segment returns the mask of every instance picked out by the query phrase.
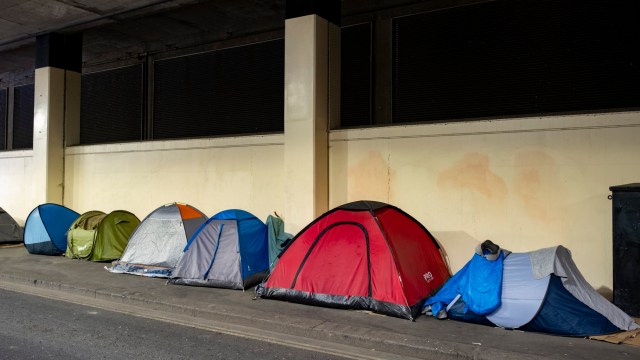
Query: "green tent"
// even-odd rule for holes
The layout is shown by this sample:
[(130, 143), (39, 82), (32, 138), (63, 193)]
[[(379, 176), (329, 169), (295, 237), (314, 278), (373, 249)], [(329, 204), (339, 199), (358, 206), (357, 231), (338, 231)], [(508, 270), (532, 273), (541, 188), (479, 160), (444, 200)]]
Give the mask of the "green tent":
[(141, 221), (133, 214), (126, 211), (119, 210), (106, 214), (100, 211), (90, 211), (83, 214), (71, 225), (67, 234), (67, 249), (65, 255), (70, 258), (74, 258), (95, 261), (110, 261), (120, 258), (128, 242), (130, 236)]

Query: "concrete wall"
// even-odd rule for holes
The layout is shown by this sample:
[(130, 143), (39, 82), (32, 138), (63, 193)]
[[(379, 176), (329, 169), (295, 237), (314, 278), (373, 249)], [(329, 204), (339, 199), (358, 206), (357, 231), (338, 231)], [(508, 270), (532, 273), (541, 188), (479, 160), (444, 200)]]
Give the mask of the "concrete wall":
[(33, 177), (33, 150), (20, 150), (18, 151), (12, 151), (0, 152), (0, 206), (12, 216), (20, 225), (24, 225), (24, 222), (30, 211), (37, 205), (34, 196), (34, 189), (35, 183)]
[(471, 258), (473, 249), (478, 242), (489, 239), (512, 251), (528, 251), (561, 244), (569, 248), (588, 281), (596, 288), (612, 286), (612, 258), (611, 202), (607, 199), (609, 186), (640, 181), (638, 158), (640, 154), (640, 113), (618, 113), (613, 114), (516, 119), (429, 125), (404, 126), (334, 132), (330, 138), (330, 207), (358, 199), (380, 200), (396, 205), (414, 216), (433, 232), (447, 250), (454, 272)]
[[(516, 119), (334, 131), (330, 135), (330, 207), (358, 199), (381, 200), (398, 206), (418, 219), (440, 240), (448, 254), (455, 272), (470, 258), (477, 242), (488, 238), (512, 251), (526, 251), (561, 244), (571, 249), (575, 260), (589, 282), (596, 288), (612, 288), (611, 243), (611, 202), (607, 199), (609, 186), (640, 181), (638, 158), (640, 151), (640, 113), (625, 113)], [(70, 147), (65, 150), (65, 205), (77, 211), (125, 209), (143, 217), (160, 205), (175, 201), (190, 203), (210, 215), (228, 208), (246, 209), (262, 219), (275, 210), (283, 216), (285, 187), (283, 135), (169, 141)], [(34, 205), (31, 151), (0, 152), (0, 205), (22, 222)]]
[(281, 214), (283, 208), (284, 184), (282, 171), (284, 156), (282, 135), (192, 140), (163, 141), (70, 147), (66, 149), (65, 174), (65, 205), (81, 213), (91, 210), (111, 211), (121, 209), (133, 212), (141, 219), (161, 205), (175, 201), (191, 204), (209, 216), (226, 209), (235, 208), (248, 210), (264, 221), (268, 215), (276, 211)]

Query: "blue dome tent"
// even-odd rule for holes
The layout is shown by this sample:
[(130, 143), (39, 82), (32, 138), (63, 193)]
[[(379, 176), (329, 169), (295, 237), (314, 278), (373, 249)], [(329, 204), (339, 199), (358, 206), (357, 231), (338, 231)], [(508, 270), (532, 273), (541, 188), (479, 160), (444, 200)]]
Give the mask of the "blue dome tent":
[(246, 211), (234, 209), (220, 212), (205, 222), (189, 241), (185, 248), (181, 258), (174, 269), (169, 282), (173, 284), (216, 287), (238, 289), (247, 289), (262, 281), (269, 268), (268, 240), (267, 227), (262, 221)]

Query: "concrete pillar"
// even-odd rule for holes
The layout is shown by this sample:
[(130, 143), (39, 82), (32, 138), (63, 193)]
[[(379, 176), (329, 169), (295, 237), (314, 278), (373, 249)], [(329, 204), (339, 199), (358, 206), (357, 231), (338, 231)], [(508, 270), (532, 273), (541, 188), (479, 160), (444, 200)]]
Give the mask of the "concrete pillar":
[[(34, 92), (33, 162), (34, 173), (32, 182), (34, 199), (37, 203), (43, 203), (50, 202), (63, 204), (64, 179), (64, 154), (65, 140), (67, 145), (78, 144), (79, 138), (80, 91), (80, 79), (82, 59), (82, 39), (81, 34), (70, 35), (50, 34), (36, 37), (36, 62)], [(64, 139), (66, 131), (68, 138)]]
[(328, 131), (330, 122), (336, 121), (334, 116), (339, 113), (340, 12), (341, 1), (331, 0), (289, 0), (286, 4), (285, 37), (285, 186), (285, 215), (287, 231), (295, 234), (315, 218), (328, 210), (329, 179), (328, 172)]

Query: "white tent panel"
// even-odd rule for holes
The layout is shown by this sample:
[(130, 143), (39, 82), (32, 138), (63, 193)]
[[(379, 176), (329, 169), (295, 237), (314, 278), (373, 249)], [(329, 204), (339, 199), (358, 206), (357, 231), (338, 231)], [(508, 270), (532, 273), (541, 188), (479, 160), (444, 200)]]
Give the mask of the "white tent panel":
[(502, 303), (500, 307), (492, 313), (485, 316), (491, 321), (498, 326), (506, 328), (517, 328), (526, 324), (532, 320), (538, 312), (544, 300), (547, 289), (549, 284), (550, 276), (548, 275), (539, 279), (534, 278), (532, 270), (530, 253), (512, 253), (504, 259), (501, 301)]

